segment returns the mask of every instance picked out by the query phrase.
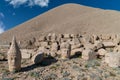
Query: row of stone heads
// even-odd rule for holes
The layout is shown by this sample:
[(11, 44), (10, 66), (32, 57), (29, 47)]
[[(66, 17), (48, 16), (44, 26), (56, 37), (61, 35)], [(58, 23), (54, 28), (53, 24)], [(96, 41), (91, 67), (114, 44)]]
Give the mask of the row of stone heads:
[(71, 46), (71, 49), (83, 47), (83, 46), (86, 47), (90, 47), (99, 45), (100, 47), (103, 46), (105, 48), (111, 47), (113, 48), (119, 45), (120, 43), (120, 36), (118, 35), (111, 35), (105, 34), (107, 35), (103, 34), (105, 35), (87, 35), (75, 34), (77, 35), (73, 34), (48, 34), (48, 35), (40, 37), (34, 44), (36, 45), (34, 46), (41, 47), (45, 47), (57, 50), (58, 48), (58, 50), (64, 48), (70, 48), (68, 45), (69, 43)]
[[(106, 48), (109, 48), (114, 47), (114, 44), (110, 43), (104, 43), (99, 41), (94, 44), (87, 43), (85, 47), (85, 44), (84, 47), (78, 47), (79, 45), (75, 48), (73, 49), (71, 49), (71, 45), (67, 43), (67, 44), (65, 43), (61, 45), (60, 44), (60, 49), (58, 52), (57, 50), (57, 55), (60, 55), (61, 59), (67, 59), (79, 52), (79, 54), (82, 54), (82, 58), (85, 60), (88, 60), (95, 59), (97, 56), (99, 52), (100, 57), (101, 56), (105, 56), (105, 62), (109, 64), (112, 67), (116, 67), (120, 66), (120, 56), (119, 58), (120, 54), (118, 52), (116, 55), (116, 53), (111, 55), (110, 57), (111, 53), (110, 55), (108, 51), (106, 51), (105, 47)], [(16, 70), (20, 70), (21, 66), (21, 61), (22, 57), (21, 52), (19, 48), (15, 39), (13, 37), (13, 40), (10, 48), (7, 54), (8, 56), (8, 58), (9, 70), (12, 71), (16, 69)], [(34, 64), (39, 63), (43, 60), (45, 56), (44, 57), (45, 53), (45, 49), (46, 50), (48, 49), (44, 47), (43, 48), (39, 47), (38, 51), (40, 52), (36, 52), (32, 57), (32, 61)], [(53, 46), (52, 45), (53, 50), (53, 54), (54, 54), (56, 49), (58, 50), (57, 47), (58, 49), (58, 45), (56, 46), (57, 45)], [(112, 61), (110, 61), (113, 56), (114, 55), (115, 55), (114, 58), (114, 60)], [(103, 48), (103, 44), (104, 46), (105, 48)], [(51, 51), (50, 53), (52, 53)], [(109, 55), (106, 55), (107, 54)]]
[(88, 38), (93, 38), (97, 40), (101, 39), (102, 40), (110, 40), (120, 38), (120, 35), (118, 34), (97, 34), (99, 35), (91, 34), (61, 34), (49, 33), (49, 34), (42, 36), (39, 38), (39, 41), (45, 41), (45, 40), (49, 41), (54, 40), (52, 41), (63, 38), (67, 39), (78, 38), (83, 38), (81, 37)]
[(34, 37), (24, 41), (19, 41), (20, 47), (23, 48), (31, 48), (31, 46), (33, 46), (32, 48), (46, 45), (47, 44), (51, 45), (49, 44), (56, 42), (59, 44), (63, 43), (64, 42), (69, 42), (73, 44), (75, 44), (82, 43), (82, 44), (86, 43), (90, 43), (94, 44), (96, 40), (97, 41), (110, 41), (114, 42), (114, 43), (119, 45), (120, 43), (120, 35), (118, 34), (100, 34), (102, 35), (98, 34), (100, 35), (90, 34), (60, 34), (50, 33), (46, 35), (42, 35), (39, 37), (34, 38), (36, 37)]

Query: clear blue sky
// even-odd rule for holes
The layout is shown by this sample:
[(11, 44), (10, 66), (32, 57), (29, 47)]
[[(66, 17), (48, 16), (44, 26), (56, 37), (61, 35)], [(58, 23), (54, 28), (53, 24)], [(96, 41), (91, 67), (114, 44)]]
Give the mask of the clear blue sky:
[(0, 33), (4, 31), (8, 30), (32, 18), (41, 14), (42, 13), (43, 13), (57, 6), (67, 3), (75, 3), (88, 6), (100, 8), (104, 9), (119, 10), (120, 10), (120, 0), (0, 0)]

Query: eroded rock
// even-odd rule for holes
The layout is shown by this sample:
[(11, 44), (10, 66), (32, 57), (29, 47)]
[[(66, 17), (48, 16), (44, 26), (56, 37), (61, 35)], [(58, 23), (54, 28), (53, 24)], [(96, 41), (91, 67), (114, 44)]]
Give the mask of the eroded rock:
[(86, 49), (84, 50), (83, 50), (82, 54), (82, 58), (85, 60), (89, 60), (96, 59), (96, 53), (90, 49)]
[(10, 48), (7, 54), (8, 55), (8, 59), (9, 71), (19, 71), (21, 68), (21, 58), (22, 60), (21, 52), (16, 41), (15, 37), (13, 37), (12, 43)]

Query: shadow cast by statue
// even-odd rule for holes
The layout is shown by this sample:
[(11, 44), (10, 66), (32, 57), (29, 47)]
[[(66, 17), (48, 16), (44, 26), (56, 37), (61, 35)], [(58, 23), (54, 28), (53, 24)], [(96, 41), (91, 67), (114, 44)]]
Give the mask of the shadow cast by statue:
[(82, 52), (80, 51), (78, 51), (74, 54), (76, 55), (71, 56), (70, 59), (77, 58), (82, 56)]
[(0, 62), (6, 62), (8, 60), (6, 59), (0, 59)]
[(52, 64), (57, 62), (58, 60), (50, 56), (45, 58), (44, 59), (41, 63), (37, 64), (30, 65), (22, 68), (20, 72), (23, 72), (32, 70), (39, 67), (43, 67), (48, 66)]

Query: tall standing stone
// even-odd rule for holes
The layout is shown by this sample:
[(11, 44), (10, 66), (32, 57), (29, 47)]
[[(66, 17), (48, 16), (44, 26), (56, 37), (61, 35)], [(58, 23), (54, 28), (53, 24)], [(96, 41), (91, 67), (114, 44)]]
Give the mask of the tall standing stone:
[(9, 71), (12, 71), (10, 72), (15, 71), (19, 71), (21, 68), (21, 60), (22, 56), (21, 58), (21, 52), (16, 41), (15, 37), (13, 37), (12, 43), (10, 48), (7, 54), (8, 58)]

